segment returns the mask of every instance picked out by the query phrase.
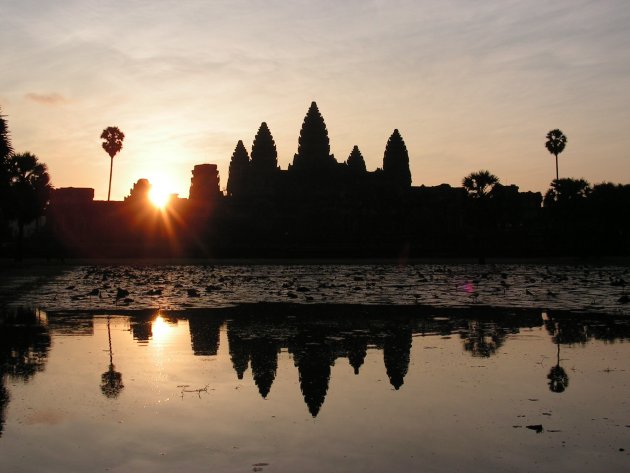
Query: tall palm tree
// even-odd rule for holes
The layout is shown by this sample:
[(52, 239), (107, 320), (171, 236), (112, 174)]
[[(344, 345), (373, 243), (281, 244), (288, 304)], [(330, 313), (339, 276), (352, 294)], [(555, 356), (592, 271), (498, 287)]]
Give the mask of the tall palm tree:
[(549, 152), (555, 156), (556, 164), (556, 181), (559, 177), (558, 168), (558, 156), (564, 149), (568, 140), (561, 130), (555, 129), (548, 132), (546, 136), (547, 140), (545, 145)]
[(108, 194), (108, 201), (110, 201), (112, 176), (113, 158), (122, 148), (122, 143), (124, 139), (124, 133), (117, 127), (107, 127), (101, 134), (100, 138), (104, 140), (102, 144), (103, 149), (107, 152), (110, 157), (110, 172)]
[(120, 394), (124, 387), (122, 380), (122, 373), (115, 371), (115, 367), (113, 363), (113, 356), (111, 335), (110, 322), (110, 316), (107, 319), (107, 324), (109, 348), (109, 365), (108, 370), (101, 375), (101, 385), (100, 385), (102, 393), (108, 398), (116, 398)]

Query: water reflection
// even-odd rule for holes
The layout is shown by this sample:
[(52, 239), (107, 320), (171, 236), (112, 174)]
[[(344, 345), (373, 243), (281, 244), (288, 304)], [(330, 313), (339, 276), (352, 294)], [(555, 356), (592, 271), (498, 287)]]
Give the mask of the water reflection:
[[(559, 350), (561, 344), (585, 343), (592, 337), (610, 339), (625, 338), (629, 335), (628, 324), (604, 317), (573, 317), (563, 314), (555, 318), (548, 314), (543, 317), (535, 311), (523, 311), (515, 313), (446, 310), (432, 315), (419, 313), (413, 317), (410, 308), (343, 306), (321, 307), (271, 304), (232, 307), (209, 310), (195, 310), (150, 316), (146, 313), (132, 316), (130, 322), (133, 338), (143, 345), (163, 337), (159, 334), (167, 331), (168, 325), (176, 325), (178, 320), (187, 320), (192, 351), (195, 356), (212, 357), (218, 355), (222, 326), (226, 329), (229, 356), (237, 379), (241, 380), (250, 367), (253, 380), (262, 398), (269, 397), (277, 374), (279, 353), (286, 350), (292, 357), (302, 395), (311, 415), (316, 418), (324, 404), (328, 391), (332, 368), (338, 358), (346, 358), (357, 376), (370, 348), (382, 351), (384, 369), (394, 390), (402, 389), (409, 369), (413, 335), (459, 335), (464, 351), (475, 357), (489, 358), (497, 354), (511, 335), (518, 334), (521, 329), (544, 326)], [(568, 377), (561, 365), (558, 351), (557, 362), (547, 374), (550, 391), (561, 393), (568, 387)], [(109, 371), (103, 374), (103, 382), (108, 381), (112, 394), (121, 377), (113, 369), (113, 360)]]
[(108, 370), (101, 375), (101, 392), (108, 398), (117, 398), (124, 387), (122, 380), (122, 373), (116, 371), (113, 361), (113, 355), (111, 334), (110, 317), (107, 317), (107, 327), (109, 350), (109, 363)]
[(0, 436), (1, 438), (4, 427), (5, 421), (5, 410), (9, 402), (9, 395), (7, 390), (4, 384), (4, 374), (0, 383)]
[(549, 381), (549, 388), (551, 392), (557, 393), (561, 393), (565, 391), (568, 386), (569, 382), (569, 378), (566, 372), (560, 365), (560, 343), (556, 342), (557, 346), (557, 360), (556, 365), (551, 368), (549, 373), (547, 377)]
[[(227, 351), (237, 379), (242, 380), (249, 369), (260, 396), (265, 399), (271, 394), (278, 370), (279, 354), (285, 351), (291, 356), (302, 396), (310, 414), (315, 418), (320, 413), (327, 396), (333, 367), (338, 359), (346, 358), (355, 375), (359, 375), (370, 349), (382, 352), (382, 363), (393, 390), (403, 389), (409, 369), (413, 337), (437, 335), (444, 337), (455, 335), (460, 339), (463, 351), (474, 357), (490, 358), (498, 354), (509, 338), (522, 330), (543, 326), (558, 349), (555, 363), (546, 373), (549, 390), (561, 394), (569, 387), (569, 378), (561, 363), (561, 345), (582, 345), (593, 339), (612, 341), (630, 338), (630, 322), (606, 316), (578, 316), (522, 311), (506, 313), (496, 310), (419, 309), (411, 307), (379, 306), (305, 306), (286, 304), (253, 304), (225, 308), (153, 313), (145, 311), (128, 315), (131, 337), (141, 345), (165, 343), (180, 320), (187, 321), (193, 356), (216, 357), (219, 352), (222, 329), (226, 331)], [(44, 367), (50, 344), (49, 328), (56, 335), (94, 335), (93, 316), (53, 312), (44, 320), (37, 312), (21, 309), (2, 317), (3, 329), (0, 336), (3, 383), (0, 387), (0, 420), (4, 421), (4, 411), (9, 401), (9, 393), (3, 381), (8, 377), (27, 380)], [(102, 394), (108, 398), (117, 398), (124, 388), (123, 374), (115, 369), (110, 317), (106, 321), (109, 358), (108, 369), (100, 375)]]
[(219, 330), (224, 321), (214, 317), (202, 317), (198, 316), (189, 318), (189, 325), (192, 349), (194, 354), (198, 356), (214, 356), (218, 353), (219, 343)]
[(412, 331), (410, 325), (404, 325), (399, 327), (389, 326), (384, 336), (383, 351), (384, 363), (388, 377), (392, 386), (397, 390), (404, 384), (404, 379), (408, 371), (412, 341)]
[[(486, 465), (494, 461), (506, 471), (529, 471), (528, 459), (544, 451), (538, 462), (554, 459), (561, 443), (564, 458), (626, 445), (628, 407), (624, 396), (629, 380), (625, 365), (630, 347), (614, 342), (630, 338), (630, 321), (611, 316), (578, 316), (557, 312), (427, 309), (414, 307), (256, 304), (219, 309), (149, 312), (41, 313), (28, 311), (1, 318), (0, 461), (1, 471), (26, 471), (34, 465), (51, 464), (50, 471), (207, 471), (245, 471), (262, 462), (273, 464), (274, 471), (323, 471), (337, 465), (344, 471), (421, 471), (423, 462), (439, 471), (458, 471), (475, 453)], [(516, 458), (525, 458), (518, 469), (507, 467)], [(393, 457), (398, 462), (388, 469), (385, 463)], [(35, 378), (36, 383), (7, 382)], [(31, 445), (41, 446), (29, 457)]]
[(10, 396), (5, 383), (9, 381), (17, 381), (28, 382), (39, 372), (44, 370), (51, 344), (51, 339), (46, 323), (46, 319), (40, 311), (24, 308), (20, 308), (4, 313), (0, 313), (0, 437), (2, 434), (5, 421), (5, 410), (10, 400)]
[(153, 333), (152, 332), (153, 320), (152, 316), (148, 316), (144, 314), (134, 315), (131, 319), (131, 330), (134, 340), (144, 344), (148, 343), (152, 338)]

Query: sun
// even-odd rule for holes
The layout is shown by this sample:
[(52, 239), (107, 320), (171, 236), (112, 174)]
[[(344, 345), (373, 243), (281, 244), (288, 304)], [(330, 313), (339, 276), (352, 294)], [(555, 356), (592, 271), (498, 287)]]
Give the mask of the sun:
[(173, 333), (173, 328), (172, 324), (169, 324), (162, 315), (158, 315), (152, 322), (152, 339), (157, 343), (163, 343), (167, 341)]
[(163, 209), (168, 203), (170, 199), (171, 195), (167, 188), (158, 184), (153, 184), (149, 193), (149, 198), (152, 204), (159, 209)]

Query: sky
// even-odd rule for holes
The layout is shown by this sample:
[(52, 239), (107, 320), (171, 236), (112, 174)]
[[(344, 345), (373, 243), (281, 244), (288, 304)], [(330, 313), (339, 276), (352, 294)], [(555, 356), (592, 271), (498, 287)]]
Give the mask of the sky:
[(487, 168), (505, 184), (517, 184), (522, 191), (545, 191), (555, 176), (555, 160), (544, 147), (546, 132), (559, 127), (569, 140), (559, 159), (560, 177), (586, 178), (589, 182), (630, 183), (630, 3), (626, 0), (479, 0), (148, 0), (0, 0), (0, 111), (6, 118), (16, 152), (31, 151), (48, 165), (54, 187), (94, 187), (97, 200), (107, 198), (110, 158), (101, 147), (100, 134), (105, 127), (118, 126), (126, 135), (122, 150), (114, 159), (112, 199), (122, 200), (140, 177), (187, 198), (193, 165), (212, 162), (219, 166), (222, 189), (227, 185), (229, 161), (238, 139), (249, 149), (261, 122), (266, 121), (275, 139), (280, 167), (285, 170), (297, 151), (299, 132), (310, 103), (316, 101), (328, 127), (332, 154), (342, 163), (358, 144), (369, 171), (381, 166), (387, 139), (397, 127), (408, 145), (413, 185), (460, 185), (464, 175)]

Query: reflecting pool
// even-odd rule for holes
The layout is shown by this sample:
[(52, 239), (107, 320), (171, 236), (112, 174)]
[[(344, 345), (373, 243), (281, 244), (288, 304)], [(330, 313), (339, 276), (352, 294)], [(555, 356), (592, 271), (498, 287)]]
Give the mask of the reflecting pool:
[(150, 309), (132, 310), (127, 306), (91, 310), (64, 308), (8, 308), (0, 316), (0, 471), (227, 472), (258, 471), (270, 472), (546, 471), (627, 471), (630, 448), (630, 322), (624, 314), (575, 314), (553, 310), (431, 307), (409, 305), (307, 304), (267, 302), (209, 308)]

